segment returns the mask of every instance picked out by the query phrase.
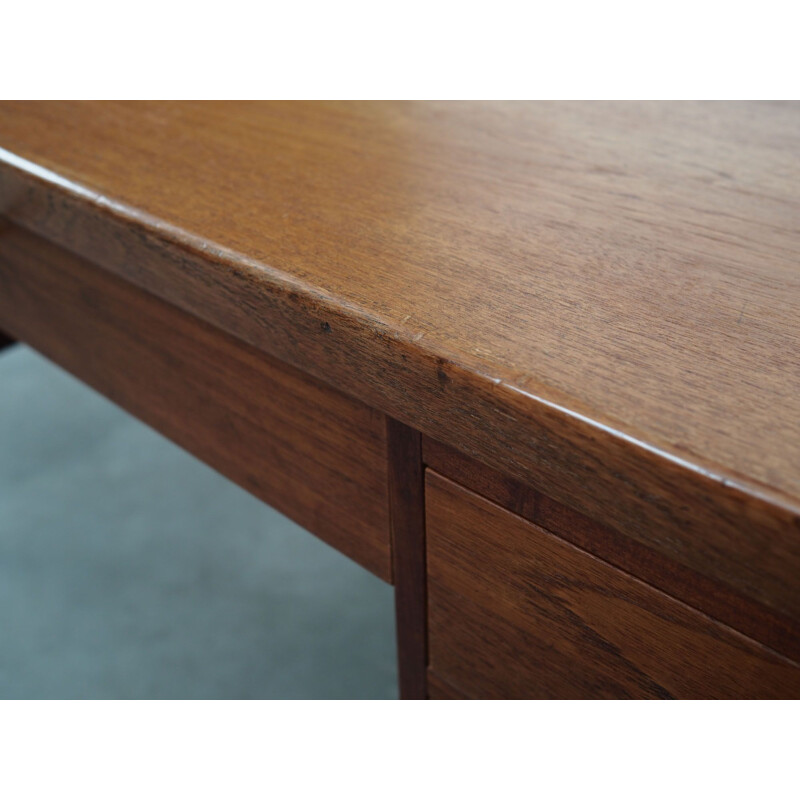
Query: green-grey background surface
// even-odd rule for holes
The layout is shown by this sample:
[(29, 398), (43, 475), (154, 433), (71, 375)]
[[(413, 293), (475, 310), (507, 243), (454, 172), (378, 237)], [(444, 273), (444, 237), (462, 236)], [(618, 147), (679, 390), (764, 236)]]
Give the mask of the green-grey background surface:
[(397, 696), (392, 588), (217, 474), (26, 347), (16, 345), (0, 353), (0, 698), (393, 698)]

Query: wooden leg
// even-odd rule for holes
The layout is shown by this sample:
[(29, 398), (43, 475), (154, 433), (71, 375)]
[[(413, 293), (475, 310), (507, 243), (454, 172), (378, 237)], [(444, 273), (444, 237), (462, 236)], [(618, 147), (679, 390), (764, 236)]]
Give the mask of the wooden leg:
[(398, 651), (400, 695), (401, 699), (427, 699), (427, 629), (425, 539), (424, 484), (420, 433), (394, 420), (387, 417), (387, 439), (389, 459), (389, 487)]

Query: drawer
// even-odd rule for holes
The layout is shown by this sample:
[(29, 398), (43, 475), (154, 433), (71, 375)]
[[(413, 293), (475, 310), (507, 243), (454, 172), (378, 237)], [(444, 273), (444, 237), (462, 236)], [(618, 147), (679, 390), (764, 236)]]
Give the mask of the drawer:
[(92, 264), (5, 222), (0, 230), (0, 328), (31, 346), (231, 479), (386, 580), (391, 580), (386, 433), (384, 416)]
[(428, 581), (429, 665), (431, 680), (436, 696), (466, 696), (474, 698), (782, 698), (800, 697), (800, 666), (754, 641), (430, 470), (426, 471), (426, 528)]

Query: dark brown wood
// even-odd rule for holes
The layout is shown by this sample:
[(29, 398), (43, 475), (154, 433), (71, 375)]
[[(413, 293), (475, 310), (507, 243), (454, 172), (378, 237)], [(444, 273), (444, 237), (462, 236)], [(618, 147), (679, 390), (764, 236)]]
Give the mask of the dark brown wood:
[(427, 632), (424, 485), (420, 434), (395, 420), (387, 418), (387, 439), (389, 458), (389, 491), (392, 540), (393, 574), (395, 590), (396, 626), (398, 651), (400, 699), (427, 699)]
[(386, 580), (391, 580), (385, 421), (382, 415), (116, 277), (22, 230), (7, 226), (0, 234), (0, 319), (5, 328), (228, 477)]
[(423, 451), (423, 463), (437, 472), (459, 484), (491, 500), (502, 507), (531, 521), (538, 522), (537, 513), (544, 496), (533, 487), (489, 467), (432, 438), (425, 436), (422, 443)]
[(1, 351), (10, 346), (15, 344), (15, 340), (9, 336), (0, 329), (0, 351)]
[(788, 104), (20, 104), (3, 103), (0, 114), (0, 213), (264, 351), (441, 440), (697, 572), (797, 620), (800, 616), (800, 338), (797, 201), (800, 104)]
[(464, 700), (469, 699), (453, 686), (432, 671), (428, 671), (428, 699), (433, 700)]
[(428, 469), (426, 473), (427, 540), (430, 669), (472, 698), (800, 698), (800, 666), (553, 535)]
[(726, 587), (595, 521), (523, 484), (488, 467), (429, 437), (423, 437), (423, 462), (437, 472), (510, 511), (561, 537), (598, 557), (719, 620), (796, 661), (800, 661), (800, 624)]

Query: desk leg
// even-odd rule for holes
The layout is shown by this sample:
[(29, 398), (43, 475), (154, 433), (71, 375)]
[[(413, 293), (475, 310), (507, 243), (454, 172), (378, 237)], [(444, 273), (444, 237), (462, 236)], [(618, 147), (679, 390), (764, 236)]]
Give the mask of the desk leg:
[(392, 540), (393, 576), (395, 595), (400, 694), (401, 699), (427, 699), (427, 617), (426, 594), (424, 483), (420, 434), (395, 420), (387, 417), (387, 438), (389, 461), (389, 492)]

